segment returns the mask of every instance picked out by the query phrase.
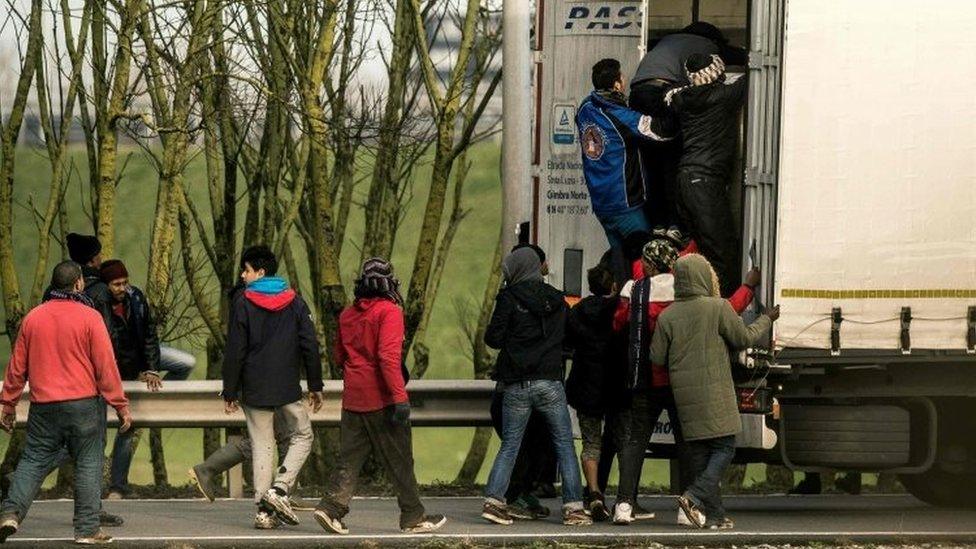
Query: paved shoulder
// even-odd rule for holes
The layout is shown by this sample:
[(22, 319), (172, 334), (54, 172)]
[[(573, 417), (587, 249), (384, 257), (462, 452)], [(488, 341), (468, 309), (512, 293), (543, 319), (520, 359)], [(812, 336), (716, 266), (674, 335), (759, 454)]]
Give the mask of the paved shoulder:
[[(599, 544), (655, 542), (670, 544), (718, 544), (810, 542), (815, 541), (976, 541), (976, 511), (939, 509), (927, 506), (908, 496), (748, 496), (726, 498), (728, 512), (736, 521), (735, 531), (700, 531), (677, 525), (673, 498), (661, 497), (642, 499), (644, 505), (657, 513), (657, 519), (622, 527), (606, 523), (585, 527), (564, 527), (555, 517), (545, 521), (520, 522), (508, 527), (489, 524), (480, 518), (480, 498), (432, 498), (425, 500), (429, 512), (446, 514), (450, 522), (435, 535), (408, 535), (399, 533), (395, 499), (356, 499), (347, 520), (350, 536), (327, 535), (307, 513), (300, 513), (301, 524), (272, 531), (257, 531), (251, 527), (254, 505), (245, 500), (223, 500), (212, 504), (199, 500), (151, 500), (104, 502), (108, 511), (121, 514), (126, 520), (124, 527), (109, 529), (120, 545), (144, 548), (180, 544), (207, 546), (307, 545), (317, 543), (358, 545), (368, 541), (384, 545), (415, 545), (424, 540), (465, 540), (487, 544), (553, 541)], [(8, 543), (34, 546), (71, 540), (72, 501), (36, 502), (22, 528)], [(559, 501), (545, 501), (558, 516)]]

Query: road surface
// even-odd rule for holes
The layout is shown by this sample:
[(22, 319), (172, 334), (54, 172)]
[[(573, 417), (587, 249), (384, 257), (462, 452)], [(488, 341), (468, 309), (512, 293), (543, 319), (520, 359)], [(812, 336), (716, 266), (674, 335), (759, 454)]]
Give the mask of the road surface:
[[(976, 510), (951, 510), (929, 507), (908, 496), (740, 496), (727, 498), (727, 509), (736, 522), (735, 531), (702, 531), (676, 525), (674, 499), (663, 496), (642, 498), (642, 502), (659, 516), (654, 520), (623, 527), (605, 523), (587, 527), (564, 527), (554, 517), (540, 522), (520, 522), (508, 527), (489, 524), (480, 518), (480, 498), (427, 498), (428, 512), (447, 514), (449, 523), (435, 535), (416, 536), (398, 533), (396, 501), (385, 498), (355, 499), (347, 520), (350, 536), (327, 535), (308, 513), (300, 513), (302, 524), (273, 531), (259, 531), (252, 529), (253, 504), (244, 500), (220, 500), (213, 504), (200, 500), (145, 500), (105, 501), (105, 508), (126, 518), (124, 527), (108, 529), (119, 545), (138, 548), (213, 546), (256, 547), (264, 546), (391, 545), (423, 546), (426, 542), (442, 547), (464, 540), (477, 545), (552, 542), (617, 545), (656, 542), (668, 545), (742, 544), (816, 542), (862, 542), (915, 543), (923, 541), (976, 542)], [(71, 540), (71, 500), (36, 502), (20, 532), (8, 540), (8, 544), (19, 546), (59, 545)], [(559, 508), (557, 500), (545, 500), (555, 513)]]

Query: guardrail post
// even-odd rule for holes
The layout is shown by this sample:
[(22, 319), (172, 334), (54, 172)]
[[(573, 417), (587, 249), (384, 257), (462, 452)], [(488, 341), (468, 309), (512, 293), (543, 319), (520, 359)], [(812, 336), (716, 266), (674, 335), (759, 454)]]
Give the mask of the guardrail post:
[[(243, 468), (241, 463), (228, 470), (228, 481), (229, 497), (235, 499), (243, 498)], [(240, 442), (243, 437), (239, 434), (232, 434), (229, 429), (226, 439), (228, 444), (235, 444)]]

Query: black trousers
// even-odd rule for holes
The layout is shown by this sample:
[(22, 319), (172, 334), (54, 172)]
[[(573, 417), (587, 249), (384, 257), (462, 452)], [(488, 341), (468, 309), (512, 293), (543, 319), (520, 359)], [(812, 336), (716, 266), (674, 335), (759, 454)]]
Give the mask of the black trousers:
[(695, 240), (701, 252), (711, 263), (719, 278), (722, 296), (730, 297), (741, 284), (740, 247), (740, 239), (736, 231), (729, 198), (728, 180), (684, 170), (680, 170), (678, 177), (679, 199), (679, 210), (686, 226)]
[(324, 510), (331, 516), (340, 518), (349, 513), (349, 504), (357, 486), (361, 470), (370, 453), (377, 453), (393, 486), (400, 509), (400, 528), (415, 526), (425, 516), (425, 510), (420, 498), (414, 471), (414, 464), (412, 452), (412, 435), (410, 426), (398, 424), (392, 421), (393, 406), (381, 410), (363, 413), (342, 410), (340, 424), (340, 439), (339, 464), (329, 482), (328, 488), (318, 507)]
[[(507, 502), (513, 502), (524, 494), (531, 494), (536, 483), (543, 482), (554, 483), (556, 475), (556, 455), (552, 443), (548, 425), (543, 417), (534, 411), (530, 417), (514, 466), (505, 496)], [(502, 393), (496, 391), (493, 395), (490, 412), (494, 429), (500, 438), (502, 430)]]
[(682, 146), (677, 120), (673, 112), (664, 102), (664, 95), (674, 86), (658, 82), (642, 82), (631, 88), (629, 99), (630, 108), (648, 116), (666, 121), (665, 125), (675, 136), (673, 140), (666, 142), (646, 142), (639, 145), (646, 180), (648, 184), (645, 214), (652, 226), (667, 228), (673, 226), (683, 227), (677, 209), (677, 175)]
[(686, 466), (687, 462), (683, 454), (685, 449), (673, 395), (670, 387), (660, 387), (649, 390), (638, 390), (633, 396), (630, 411), (630, 424), (629, 435), (619, 458), (619, 479), (617, 502), (635, 503), (645, 455), (650, 439), (662, 411), (667, 410), (675, 440), (675, 444), (681, 476), (683, 490), (692, 478), (691, 469)]

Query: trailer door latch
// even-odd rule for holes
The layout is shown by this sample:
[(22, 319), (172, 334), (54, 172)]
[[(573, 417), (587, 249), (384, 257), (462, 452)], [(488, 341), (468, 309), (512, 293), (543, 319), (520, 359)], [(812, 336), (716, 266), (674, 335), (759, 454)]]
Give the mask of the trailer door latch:
[(831, 356), (840, 356), (840, 326), (843, 320), (841, 307), (833, 307), (831, 315), (831, 328), (830, 330)]
[(976, 306), (969, 306), (968, 310), (967, 349), (967, 354), (976, 354)]
[(911, 344), (910, 327), (912, 319), (911, 307), (902, 307), (900, 316), (901, 322), (901, 330), (900, 334), (901, 352), (904, 355), (909, 355), (911, 352)]

